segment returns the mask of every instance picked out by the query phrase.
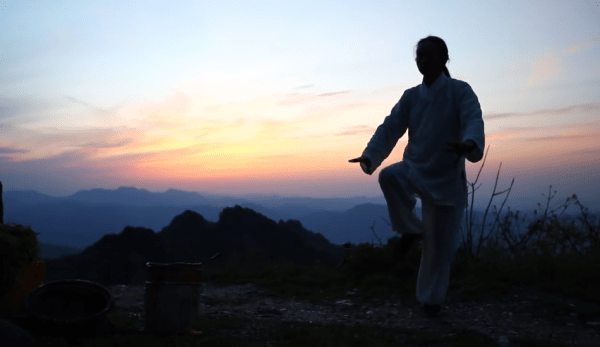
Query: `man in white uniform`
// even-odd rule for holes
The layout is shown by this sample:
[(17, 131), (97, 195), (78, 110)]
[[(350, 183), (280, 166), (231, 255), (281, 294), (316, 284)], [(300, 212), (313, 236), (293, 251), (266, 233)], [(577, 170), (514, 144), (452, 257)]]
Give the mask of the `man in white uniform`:
[[(360, 157), (349, 162), (360, 162), (364, 172), (371, 175), (389, 155), (399, 139), (408, 129), (409, 139), (402, 161), (384, 168), (379, 175), (379, 182), (388, 206), (392, 229), (402, 234), (399, 251), (402, 258), (416, 240), (423, 239), (421, 262), (417, 281), (416, 296), (428, 314), (437, 314), (447, 294), (450, 270), (458, 244), (462, 215), (467, 203), (467, 188), (464, 155), (470, 161), (475, 163), (482, 159), (485, 143), (484, 126), (481, 109), (477, 97), (469, 85), (465, 82), (451, 78), (445, 65), (448, 60), (448, 52), (445, 43), (441, 38), (430, 36), (418, 42), (416, 62), (419, 70), (424, 76), (422, 84), (407, 90), (378, 128)], [(414, 214), (415, 194), (422, 199), (423, 222)]]

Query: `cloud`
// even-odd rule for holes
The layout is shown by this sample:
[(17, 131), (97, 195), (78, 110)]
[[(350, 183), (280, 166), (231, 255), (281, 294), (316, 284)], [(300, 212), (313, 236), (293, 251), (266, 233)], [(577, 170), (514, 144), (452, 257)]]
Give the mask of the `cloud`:
[(343, 91), (335, 92), (325, 93), (317, 95), (317, 97), (326, 97), (339, 95), (346, 94), (350, 92), (350, 90), (346, 90), (348, 91)]
[(117, 110), (122, 107), (127, 103), (123, 102), (116, 106), (109, 108), (104, 108), (98, 107), (87, 102), (65, 95), (64, 97), (73, 102), (79, 104), (86, 106), (94, 111), (94, 115), (103, 117), (103, 120), (106, 121), (106, 117), (111, 117), (118, 116)]
[(41, 97), (27, 98), (5, 97), (0, 96), (0, 119), (4, 119), (15, 118), (15, 122), (21, 124), (44, 118), (43, 113), (47, 113), (60, 108), (64, 107), (64, 103), (60, 103), (52, 100), (40, 98)]
[(111, 157), (97, 158), (91, 158), (89, 159), (99, 166), (103, 166), (107, 164), (123, 166), (129, 168), (141, 162), (162, 161), (168, 161), (174, 157), (191, 155), (199, 153), (197, 146), (188, 146), (190, 147), (171, 149), (136, 152), (132, 152), (109, 156)]
[(521, 141), (529, 142), (536, 141), (548, 141), (567, 140), (571, 141), (574, 140), (578, 140), (589, 137), (592, 135), (584, 134), (575, 134), (573, 135), (559, 135), (555, 136), (537, 137), (519, 138), (516, 140)]
[[(247, 99), (229, 99), (213, 95), (214, 91), (199, 80), (187, 87), (180, 84), (176, 89), (177, 98), (166, 97), (161, 101), (132, 105), (119, 111), (135, 121), (127, 123), (142, 131), (149, 140), (158, 135), (172, 137), (173, 142), (197, 141), (204, 143), (218, 143), (225, 147), (236, 144), (246, 143), (257, 148), (264, 148), (267, 144), (284, 142), (288, 140), (330, 138), (338, 131), (341, 118), (347, 123), (355, 123), (361, 117), (359, 113), (370, 114), (375, 109), (381, 109), (382, 96), (374, 96), (369, 92), (354, 92), (349, 90), (335, 91), (326, 93), (302, 92), (288, 94), (274, 92), (260, 95)], [(164, 141), (156, 140), (152, 145), (159, 146)], [(392, 108), (388, 104), (382, 114), (388, 112)], [(313, 85), (305, 85), (295, 89), (309, 88)]]
[(498, 140), (503, 140), (515, 138), (518, 136), (510, 131), (501, 131), (503, 132), (490, 133), (486, 133), (485, 136), (485, 140), (489, 142), (489, 141)]
[(335, 135), (338, 136), (344, 136), (361, 134), (366, 133), (372, 133), (376, 130), (372, 128), (372, 127), (364, 125), (359, 126), (347, 127), (349, 130), (344, 131), (336, 133)]
[(594, 109), (598, 110), (600, 103), (590, 103), (586, 104), (572, 105), (567, 107), (556, 109), (548, 109), (540, 110), (532, 112), (533, 115), (564, 115), (570, 113), (574, 113), (582, 111), (594, 110)]
[(588, 155), (594, 158), (600, 158), (600, 148), (592, 148), (590, 149), (586, 149), (578, 150), (570, 152), (572, 155), (576, 155), (577, 156), (582, 155), (586, 156)]
[(121, 147), (133, 142), (135, 140), (131, 138), (129, 138), (116, 143), (111, 144), (104, 142), (105, 143), (97, 142), (91, 142), (80, 145), (79, 147), (98, 148), (110, 148)]
[(584, 40), (574, 45), (569, 47), (564, 50), (563, 51), (564, 54), (571, 55), (576, 53), (592, 46), (600, 43), (600, 35), (597, 36), (586, 40)]
[[(91, 168), (102, 169), (118, 166), (126, 171), (140, 162), (145, 161), (167, 160), (175, 156), (190, 155), (198, 153), (198, 149), (195, 145), (184, 148), (179, 148), (168, 150), (156, 150), (132, 152), (101, 157), (96, 157), (99, 152), (98, 148), (105, 148), (100, 146), (91, 146), (71, 150), (67, 150), (57, 154), (44, 157), (19, 161), (20, 165), (24, 165), (30, 167), (36, 167), (54, 171), (64, 168), (76, 168), (87, 169)], [(14, 153), (23, 153), (29, 151), (23, 150), (14, 150)], [(8, 153), (8, 151), (0, 151), (0, 153)]]
[(297, 90), (308, 89), (314, 87), (314, 84), (310, 84), (308, 85), (304, 85), (297, 87), (293, 88), (293, 90)]
[(120, 152), (127, 150), (126, 146), (144, 140), (144, 134), (137, 129), (125, 127), (103, 128), (87, 128), (81, 129), (65, 128), (54, 128), (32, 129), (18, 125), (12, 125), (2, 132), (3, 140), (7, 143), (19, 143), (20, 150), (3, 149), (0, 153), (21, 154), (26, 153), (28, 154), (19, 156), (18, 161), (35, 160), (46, 157), (51, 158), (75, 150), (80, 150), (88, 159), (97, 156), (106, 156), (117, 153), (114, 149), (121, 148)]
[(130, 172), (131, 167), (127, 165), (133, 162), (132, 158), (122, 158), (119, 162), (113, 158), (90, 162), (89, 157), (95, 152), (83, 149), (78, 149), (38, 159), (19, 161), (10, 161), (3, 165), (3, 182), (6, 190), (15, 189), (10, 187), (22, 187), (42, 191), (53, 190), (57, 193), (70, 189), (81, 189), (92, 184), (96, 186), (103, 186), (108, 183), (113, 182), (123, 183), (123, 180), (132, 176)]
[(267, 160), (273, 160), (290, 159), (298, 157), (297, 155), (289, 154), (281, 154), (283, 155), (278, 155), (262, 156), (256, 157), (256, 159)]
[(560, 62), (560, 58), (550, 52), (539, 59), (531, 63), (531, 68), (530, 77), (526, 84), (526, 87), (531, 87), (537, 83), (541, 83), (543, 85), (547, 84), (550, 80), (556, 77), (561, 69)]
[[(526, 120), (509, 121), (501, 123), (510, 125), (525, 124), (530, 126), (510, 126), (506, 127), (500, 126), (499, 130), (492, 133), (486, 132), (486, 142), (493, 143), (497, 141), (503, 142), (503, 146), (510, 146), (520, 150), (534, 150), (543, 153), (551, 152), (568, 154), (567, 149), (595, 148), (600, 139), (597, 134), (597, 130), (600, 124), (588, 110), (590, 106), (584, 104), (553, 110), (543, 110), (526, 113), (503, 114), (502, 117), (515, 117), (540, 115), (546, 118), (555, 117), (555, 119), (538, 123), (532, 123)], [(527, 143), (527, 146), (519, 148), (519, 144)], [(572, 156), (568, 160), (575, 160)], [(590, 119), (586, 123), (585, 119)]]
[(486, 120), (493, 120), (511, 117), (513, 117), (517, 115), (519, 115), (522, 113), (512, 113), (508, 112), (510, 113), (500, 113), (488, 115), (484, 115), (483, 118)]
[(600, 35), (579, 42), (558, 52), (549, 52), (531, 61), (527, 58), (521, 57), (522, 60), (512, 63), (507, 69), (500, 73), (499, 78), (519, 78), (522, 76), (529, 76), (523, 87), (528, 88), (534, 86), (541, 86), (546, 85), (560, 74), (563, 69), (562, 64), (562, 60), (566, 57), (582, 51), (600, 43)]
[(494, 120), (506, 118), (521, 117), (527, 117), (543, 115), (560, 116), (571, 114), (578, 114), (582, 112), (587, 112), (595, 110), (600, 110), (600, 103), (589, 103), (585, 104), (572, 105), (567, 107), (556, 109), (547, 109), (539, 110), (531, 112), (513, 112), (493, 114), (484, 116), (484, 120)]
[(325, 98), (337, 96), (347, 94), (351, 92), (349, 89), (345, 91), (341, 91), (333, 92), (318, 94), (293, 94), (289, 96), (284, 100), (279, 102), (278, 105), (286, 105), (313, 101), (319, 98)]
[(10, 147), (0, 147), (0, 154), (13, 154), (24, 153), (28, 153), (29, 151), (30, 150), (14, 148)]

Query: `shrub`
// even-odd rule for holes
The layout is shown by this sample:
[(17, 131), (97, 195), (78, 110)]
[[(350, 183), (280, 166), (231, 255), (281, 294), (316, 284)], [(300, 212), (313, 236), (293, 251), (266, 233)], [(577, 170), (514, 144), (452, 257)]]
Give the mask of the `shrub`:
[(22, 275), (29, 263), (40, 260), (40, 247), (37, 238), (38, 233), (34, 232), (30, 226), (25, 226), (18, 224), (2, 224), (0, 227), (0, 296), (3, 296), (14, 288), (20, 286), (22, 281)]

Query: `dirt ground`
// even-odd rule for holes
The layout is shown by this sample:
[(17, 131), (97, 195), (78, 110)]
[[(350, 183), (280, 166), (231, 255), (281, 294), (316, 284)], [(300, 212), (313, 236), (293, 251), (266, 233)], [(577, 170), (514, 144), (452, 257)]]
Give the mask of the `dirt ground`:
[[(204, 283), (201, 289), (200, 313), (208, 317), (241, 317), (253, 318), (258, 321), (269, 320), (327, 323), (378, 325), (416, 329), (423, 329), (457, 327), (465, 327), (496, 341), (501, 345), (506, 345), (507, 337), (526, 336), (558, 340), (577, 345), (600, 346), (600, 320), (587, 320), (576, 313), (576, 308), (591, 304), (572, 300), (564, 301), (555, 296), (525, 288), (514, 288), (512, 292), (500, 300), (491, 299), (478, 302), (460, 302), (455, 300), (450, 292), (439, 316), (433, 318), (425, 316), (420, 305), (414, 300), (404, 300), (394, 296), (361, 304), (356, 303), (354, 291), (348, 292), (344, 298), (335, 298), (316, 304), (293, 298), (281, 298), (272, 296), (269, 291), (254, 284), (219, 286), (212, 283)], [(120, 285), (109, 287), (115, 299), (115, 309), (126, 312), (137, 319), (139, 329), (142, 330), (145, 317), (144, 302), (145, 286), (126, 286)]]

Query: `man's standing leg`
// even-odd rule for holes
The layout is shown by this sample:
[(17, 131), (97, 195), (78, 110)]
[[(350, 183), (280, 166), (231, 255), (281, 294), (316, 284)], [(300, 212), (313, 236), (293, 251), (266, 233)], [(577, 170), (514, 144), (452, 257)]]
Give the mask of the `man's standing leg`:
[(441, 305), (445, 300), (448, 288), (451, 267), (457, 248), (460, 228), (464, 206), (463, 200), (459, 200), (454, 206), (440, 206), (435, 204), (429, 200), (424, 200), (423, 204), (424, 234), (420, 268), (419, 269), (416, 292), (417, 300), (423, 304), (432, 305)]

